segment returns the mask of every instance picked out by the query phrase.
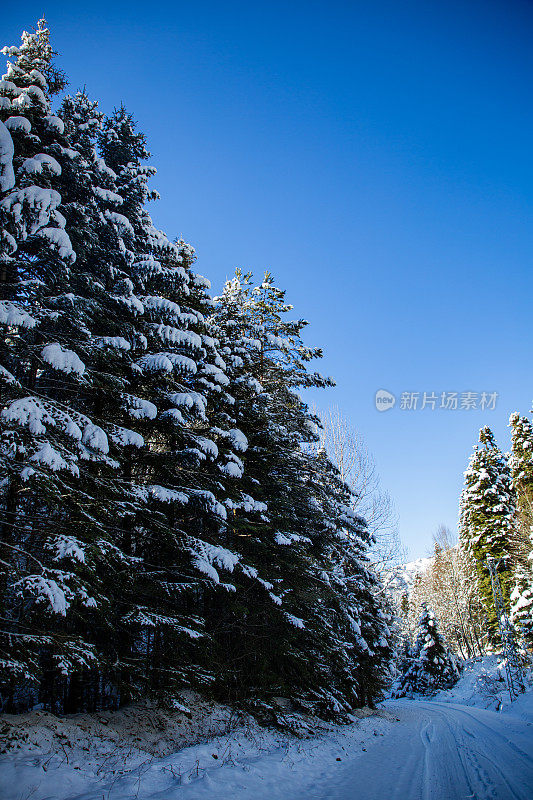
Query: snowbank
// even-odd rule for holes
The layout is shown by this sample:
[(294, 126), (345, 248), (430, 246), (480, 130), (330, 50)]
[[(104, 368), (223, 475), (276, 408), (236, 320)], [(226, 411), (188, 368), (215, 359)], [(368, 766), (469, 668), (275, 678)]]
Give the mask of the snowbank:
[(72, 715), (62, 719), (41, 710), (3, 718), (0, 764), (0, 796), (5, 800), (17, 800), (21, 798), (65, 800), (126, 800), (131, 797), (199, 800), (203, 798), (263, 798), (285, 800), (329, 771), (339, 769), (350, 759), (361, 756), (392, 729), (396, 719), (387, 711), (360, 710), (350, 726), (337, 726), (303, 717), (287, 717), (298, 728), (299, 736), (263, 728), (251, 717), (236, 714), (227, 707), (204, 700), (192, 692), (183, 692), (175, 711), (164, 711), (144, 703), (113, 712)]
[(505, 669), (500, 655), (496, 654), (466, 661), (460, 678), (456, 685), (451, 689), (438, 692), (431, 700), (439, 702), (459, 704), (485, 709), (511, 713), (516, 716), (527, 714), (533, 717), (533, 686), (529, 685), (529, 690), (515, 701), (511, 703), (505, 680)]

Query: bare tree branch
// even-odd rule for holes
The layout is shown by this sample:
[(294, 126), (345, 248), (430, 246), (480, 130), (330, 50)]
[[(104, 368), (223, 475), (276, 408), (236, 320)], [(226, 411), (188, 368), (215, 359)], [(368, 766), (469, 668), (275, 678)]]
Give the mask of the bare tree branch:
[(374, 540), (370, 554), (376, 570), (383, 577), (395, 566), (406, 560), (406, 551), (400, 540), (397, 514), (389, 494), (381, 488), (379, 476), (377, 472), (374, 458), (369, 450), (363, 437), (352, 425), (349, 419), (334, 405), (322, 413), (314, 409), (315, 415), (319, 417), (322, 424), (319, 447), (325, 450), (331, 460), (338, 468), (344, 481), (351, 489), (354, 496), (353, 507), (365, 520)]

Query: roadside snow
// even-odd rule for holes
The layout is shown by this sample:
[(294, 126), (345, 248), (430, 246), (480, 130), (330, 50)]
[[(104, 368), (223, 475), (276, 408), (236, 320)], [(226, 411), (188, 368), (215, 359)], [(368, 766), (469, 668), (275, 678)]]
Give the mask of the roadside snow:
[[(505, 668), (501, 657), (498, 653), (465, 662), (461, 677), (455, 686), (448, 690), (440, 691), (430, 699), (443, 703), (451, 703), (509, 713), (516, 715), (519, 710), (533, 715), (533, 687), (529, 686), (529, 691), (511, 703), (505, 680)], [(531, 683), (531, 677), (525, 681)]]
[(234, 715), (228, 707), (203, 700), (192, 691), (183, 691), (175, 711), (163, 711), (147, 704), (130, 706), (117, 712), (103, 712), (93, 715), (77, 714), (60, 719), (47, 712), (38, 711), (16, 716), (4, 715), (3, 739), (10, 752), (0, 756), (0, 796), (5, 800), (20, 800), (29, 796), (33, 800), (127, 800), (131, 799), (200, 800), (204, 798), (285, 800), (299, 796), (304, 787), (321, 781), (326, 774), (335, 773), (350, 759), (361, 755), (392, 730), (395, 718), (386, 711), (361, 710), (350, 726), (336, 726), (309, 719), (289, 717), (303, 738), (260, 727), (251, 717)]

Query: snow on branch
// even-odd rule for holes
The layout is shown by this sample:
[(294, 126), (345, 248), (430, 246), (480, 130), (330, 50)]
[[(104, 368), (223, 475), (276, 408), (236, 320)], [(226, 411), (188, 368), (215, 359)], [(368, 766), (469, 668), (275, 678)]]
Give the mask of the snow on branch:
[(70, 603), (63, 588), (59, 586), (56, 580), (42, 575), (29, 575), (13, 584), (13, 587), (18, 594), (23, 595), (32, 595), (35, 603), (44, 605), (48, 611), (62, 616), (66, 616), (66, 612), (70, 605)]
[(8, 301), (0, 301), (0, 323), (7, 326), (20, 327), (31, 329), (35, 327), (37, 323), (36, 320), (16, 304)]
[(44, 347), (41, 353), (43, 359), (51, 366), (55, 369), (69, 374), (73, 373), (82, 376), (85, 371), (85, 366), (77, 354), (70, 350), (64, 348), (58, 343), (52, 343)]
[(4, 123), (0, 121), (0, 189), (3, 193), (13, 188), (15, 184), (15, 179), (13, 167), (13, 162), (14, 148), (12, 139), (8, 129)]

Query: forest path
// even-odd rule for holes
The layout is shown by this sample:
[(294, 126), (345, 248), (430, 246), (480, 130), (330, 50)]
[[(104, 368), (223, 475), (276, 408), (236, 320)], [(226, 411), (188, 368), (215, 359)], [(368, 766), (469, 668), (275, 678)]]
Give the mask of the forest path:
[(309, 800), (530, 800), (533, 796), (533, 724), (511, 716), (456, 704), (407, 700), (386, 702), (385, 707), (399, 718), (400, 722), (386, 737), (376, 743), (364, 757), (359, 756), (335, 776), (334, 780), (310, 787), (306, 795)]

